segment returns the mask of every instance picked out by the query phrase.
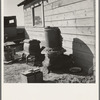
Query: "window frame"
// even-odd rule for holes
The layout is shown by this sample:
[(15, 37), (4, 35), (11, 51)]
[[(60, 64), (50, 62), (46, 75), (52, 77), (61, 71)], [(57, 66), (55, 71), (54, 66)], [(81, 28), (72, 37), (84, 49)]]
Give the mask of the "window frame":
[[(44, 16), (44, 6), (42, 1), (40, 4), (39, 2), (39, 4), (32, 7), (32, 19), (33, 27), (45, 27)], [(41, 13), (42, 21), (41, 19), (42, 23), (41, 25), (36, 25), (35, 22), (35, 18), (34, 20), (35, 14), (33, 13), (35, 13), (34, 9), (37, 7), (41, 6), (39, 7), (41, 7)]]

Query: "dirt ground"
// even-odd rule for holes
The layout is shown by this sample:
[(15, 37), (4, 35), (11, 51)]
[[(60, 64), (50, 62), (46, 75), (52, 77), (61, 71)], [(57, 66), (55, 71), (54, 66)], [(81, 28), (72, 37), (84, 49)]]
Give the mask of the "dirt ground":
[[(39, 67), (40, 69), (43, 73), (43, 83), (95, 83), (95, 76), (91, 75), (93, 76), (84, 76), (76, 75), (65, 73), (58, 73), (50, 72), (48, 75), (48, 70), (46, 66), (42, 66), (44, 67)], [(21, 74), (21, 72), (23, 72), (30, 69), (35, 68), (35, 66), (31, 66), (26, 64), (27, 63), (23, 63), (15, 62), (17, 63), (9, 64), (4, 64), (4, 83), (22, 83)]]
[[(91, 75), (92, 76), (84, 76), (80, 74), (76, 74), (76, 75), (72, 73), (67, 73), (66, 71), (62, 72), (60, 71), (54, 72), (50, 72), (48, 75), (47, 61), (46, 63), (44, 60), (43, 65), (44, 66), (40, 67), (39, 68), (43, 74), (43, 83), (95, 83), (95, 76)], [(23, 72), (27, 70), (35, 68), (37, 66), (31, 66), (22, 61), (21, 62), (17, 61), (17, 62), (6, 64), (4, 64), (4, 83), (22, 83), (21, 74)], [(20, 54), (19, 52), (23, 51), (21, 50), (19, 50), (21, 51), (17, 52), (20, 56)]]

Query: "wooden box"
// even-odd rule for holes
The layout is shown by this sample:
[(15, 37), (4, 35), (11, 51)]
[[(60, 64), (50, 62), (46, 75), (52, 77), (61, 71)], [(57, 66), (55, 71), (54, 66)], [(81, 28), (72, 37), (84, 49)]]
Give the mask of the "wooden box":
[(26, 71), (22, 73), (21, 74), (22, 83), (42, 83), (43, 81), (43, 73), (42, 72), (38, 70), (39, 71), (33, 70), (30, 70)]

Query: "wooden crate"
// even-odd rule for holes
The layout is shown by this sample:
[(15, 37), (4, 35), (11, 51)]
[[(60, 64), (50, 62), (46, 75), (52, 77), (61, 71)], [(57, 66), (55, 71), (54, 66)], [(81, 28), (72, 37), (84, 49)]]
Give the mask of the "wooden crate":
[(29, 70), (27, 71), (26, 71), (22, 73), (21, 74), (22, 83), (42, 83), (43, 81), (43, 73), (42, 72), (38, 70), (39, 71), (33, 70), (34, 71), (30, 70), (32, 71)]

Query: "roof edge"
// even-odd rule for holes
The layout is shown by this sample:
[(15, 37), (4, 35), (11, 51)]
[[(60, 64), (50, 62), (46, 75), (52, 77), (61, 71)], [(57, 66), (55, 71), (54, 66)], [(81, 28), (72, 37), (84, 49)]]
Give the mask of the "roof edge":
[(24, 5), (25, 3), (25, 1), (23, 1), (17, 5), (18, 7)]

